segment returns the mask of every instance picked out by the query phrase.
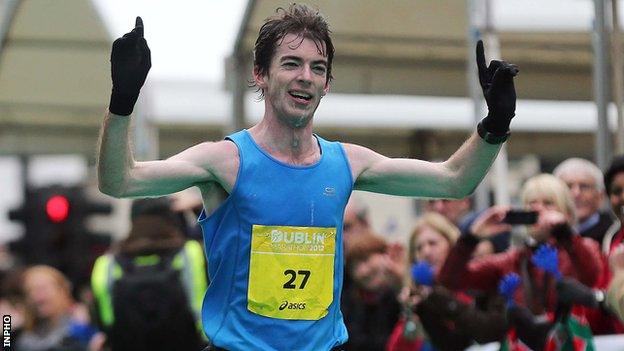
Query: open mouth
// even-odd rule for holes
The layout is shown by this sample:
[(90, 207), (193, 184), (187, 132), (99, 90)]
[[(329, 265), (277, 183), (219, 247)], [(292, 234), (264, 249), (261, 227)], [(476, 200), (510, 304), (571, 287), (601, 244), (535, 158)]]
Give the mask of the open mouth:
[(312, 99), (312, 95), (304, 92), (298, 91), (288, 91), (289, 95), (301, 103), (307, 103)]

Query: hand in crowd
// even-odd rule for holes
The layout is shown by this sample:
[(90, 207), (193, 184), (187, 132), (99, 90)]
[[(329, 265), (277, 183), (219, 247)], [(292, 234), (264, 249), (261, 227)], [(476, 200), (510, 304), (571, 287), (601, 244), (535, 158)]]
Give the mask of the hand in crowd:
[(411, 310), (426, 298), (431, 292), (431, 288), (418, 286), (414, 287), (407, 287), (403, 287), (397, 297), (397, 300), (403, 305), (407, 307)]
[(406, 260), (405, 247), (400, 243), (395, 242), (388, 245), (387, 253), (386, 268), (389, 273), (396, 278), (400, 282), (405, 276), (406, 264)]
[(614, 274), (617, 272), (624, 272), (624, 244), (621, 244), (612, 252), (609, 258), (609, 262), (610, 266), (611, 269)]
[[(564, 214), (556, 210), (550, 209), (542, 209), (538, 211), (538, 218), (537, 222), (534, 226), (534, 229), (542, 233), (547, 237), (552, 235), (558, 239), (567, 239), (571, 233), (571, 232), (567, 226), (567, 220)], [(567, 231), (562, 231), (562, 227), (566, 227)]]
[(485, 239), (502, 232), (509, 231), (511, 230), (511, 225), (502, 222), (507, 212), (511, 208), (508, 206), (494, 206), (489, 208), (477, 217), (470, 228), (470, 232), (478, 238)]
[(105, 348), (106, 340), (106, 336), (103, 332), (99, 332), (91, 339), (88, 345), (88, 351), (101, 351), (106, 350)]
[(558, 253), (556, 248), (547, 244), (543, 244), (537, 249), (531, 258), (531, 261), (538, 267), (552, 275), (558, 280), (561, 280), (561, 274), (559, 270), (558, 261)]

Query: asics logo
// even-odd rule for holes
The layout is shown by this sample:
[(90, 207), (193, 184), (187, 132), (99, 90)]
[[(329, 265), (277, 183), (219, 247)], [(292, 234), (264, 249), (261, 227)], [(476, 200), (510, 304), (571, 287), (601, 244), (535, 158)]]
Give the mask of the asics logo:
[(285, 301), (277, 308), (281, 311), (286, 309), (293, 310), (302, 310), (306, 308), (306, 303), (304, 302), (294, 302), (290, 303), (287, 301)]

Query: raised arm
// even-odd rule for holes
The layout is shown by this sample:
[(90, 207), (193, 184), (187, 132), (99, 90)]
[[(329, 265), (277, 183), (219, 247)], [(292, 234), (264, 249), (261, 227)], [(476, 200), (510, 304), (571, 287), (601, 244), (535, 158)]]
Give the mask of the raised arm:
[(159, 161), (137, 162), (134, 157), (130, 143), (130, 116), (151, 66), (151, 54), (143, 35), (143, 22), (138, 16), (134, 29), (113, 43), (111, 55), (111, 73), (113, 85), (109, 107), (109, 112), (105, 118), (100, 135), (97, 166), (99, 187), (102, 192), (116, 197), (154, 196), (167, 194), (207, 182), (217, 181), (227, 190), (231, 189), (237, 165), (237, 152), (235, 147), (231, 142), (205, 143), (190, 148), (166, 160)]
[(386, 194), (406, 196), (454, 198), (462, 198), (471, 194), (487, 172), (501, 146), (486, 143), (474, 133), (447, 161), (439, 163), (403, 158), (388, 158), (364, 147), (345, 143), (345, 149), (348, 155), (354, 175), (356, 189)]
[(116, 197), (132, 197), (165, 195), (209, 182), (218, 182), (227, 192), (231, 189), (235, 180), (238, 156), (235, 145), (227, 140), (214, 143), (202, 143), (185, 150), (165, 160), (137, 162), (134, 158), (131, 146), (129, 142), (129, 132), (130, 118), (109, 113), (104, 120), (100, 138), (98, 164), (97, 163), (99, 189), (104, 193)]
[(385, 157), (366, 148), (349, 144), (344, 145), (354, 174), (356, 189), (395, 195), (433, 197), (462, 198), (472, 193), (485, 175), (500, 149), (502, 143), (508, 138), (510, 121), (515, 113), (515, 105), (516, 97), (513, 78), (518, 72), (517, 66), (501, 61), (491, 61), (490, 65), (486, 66), (482, 42), (478, 41), (476, 52), (479, 79), (488, 108), (488, 115), (478, 124), (477, 131), (445, 162), (435, 163), (411, 159), (397, 159)]

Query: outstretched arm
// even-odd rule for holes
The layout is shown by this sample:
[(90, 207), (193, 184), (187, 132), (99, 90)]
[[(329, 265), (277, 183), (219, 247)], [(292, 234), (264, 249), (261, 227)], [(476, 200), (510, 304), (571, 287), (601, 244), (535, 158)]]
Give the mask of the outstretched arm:
[(103, 193), (116, 197), (132, 197), (165, 195), (185, 189), (203, 183), (215, 181), (220, 183), (228, 192), (231, 188), (233, 172), (224, 172), (224, 166), (228, 156), (232, 160), (236, 160), (238, 156), (234, 144), (224, 141), (213, 143), (203, 143), (192, 147), (165, 160), (137, 162), (134, 158), (129, 139), (129, 132), (130, 118), (109, 113), (105, 118), (101, 132), (99, 147), (99, 154), (97, 167), (99, 188)]
[(500, 149), (500, 145), (488, 144), (474, 133), (446, 162), (437, 163), (413, 159), (389, 158), (364, 147), (351, 144), (345, 144), (345, 149), (348, 155), (354, 175), (355, 189), (394, 195), (409, 196), (453, 198), (462, 198), (471, 194), (485, 175)]
[(483, 45), (479, 40), (476, 51), (479, 79), (488, 107), (488, 115), (479, 124), (476, 132), (445, 162), (435, 163), (411, 159), (395, 159), (386, 157), (366, 148), (349, 144), (345, 145), (354, 176), (356, 189), (395, 195), (433, 197), (461, 198), (471, 194), (484, 177), (509, 133), (509, 125), (514, 114), (516, 97), (513, 78), (518, 72), (517, 66), (501, 61), (493, 61), (486, 66)]
[(137, 17), (134, 29), (113, 43), (111, 55), (111, 73), (113, 85), (109, 107), (109, 112), (105, 118), (100, 135), (97, 164), (99, 188), (103, 193), (117, 197), (146, 196), (164, 195), (206, 182), (217, 181), (227, 190), (231, 189), (235, 172), (225, 166), (232, 166), (237, 170), (237, 151), (234, 145), (228, 142), (204, 143), (190, 148), (166, 160), (159, 161), (139, 162), (135, 161), (130, 142), (130, 116), (151, 66), (151, 54), (143, 35), (143, 21)]

